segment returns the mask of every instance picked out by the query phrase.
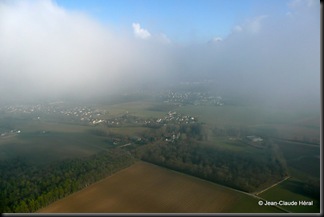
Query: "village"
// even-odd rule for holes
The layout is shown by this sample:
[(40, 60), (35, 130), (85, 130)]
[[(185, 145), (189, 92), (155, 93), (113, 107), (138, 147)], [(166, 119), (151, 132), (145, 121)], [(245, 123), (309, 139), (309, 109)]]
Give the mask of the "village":
[[(48, 104), (24, 105), (0, 107), (0, 112), (4, 114), (30, 119), (36, 121), (43, 122), (55, 120), (60, 122), (78, 124), (95, 127), (98, 126), (102, 126), (110, 128), (135, 127), (143, 127), (157, 130), (159, 129), (163, 129), (161, 135), (153, 137), (148, 135), (144, 138), (137, 137), (131, 138), (112, 138), (113, 144), (116, 145), (122, 145), (134, 143), (143, 144), (153, 140), (162, 140), (168, 142), (174, 142), (180, 139), (181, 133), (180, 131), (184, 132), (185, 128), (197, 123), (197, 118), (189, 115), (184, 115), (174, 111), (169, 111), (163, 116), (158, 118), (150, 117), (145, 118), (136, 116), (127, 112), (117, 115), (110, 115), (109, 111), (105, 110), (95, 109), (88, 106), (73, 106), (60, 103), (52, 103)], [(21, 130), (1, 127), (0, 132), (0, 136), (3, 138), (20, 134)]]
[(128, 146), (134, 144), (146, 144), (149, 142), (160, 140), (161, 141), (174, 143), (176, 141), (186, 137), (185, 134), (198, 125), (197, 118), (191, 116), (180, 114), (174, 111), (169, 111), (166, 115), (160, 118), (141, 118), (127, 113), (119, 116), (107, 119), (97, 119), (91, 123), (93, 126), (102, 125), (113, 128), (130, 127), (143, 127), (150, 128), (156, 131), (155, 135), (146, 134), (141, 137), (137, 136), (126, 137), (120, 136), (115, 135), (112, 139), (113, 144), (122, 147)]
[(6, 130), (0, 131), (0, 136), (1, 138), (5, 138), (13, 136), (21, 133), (21, 130), (15, 129), (11, 130)]
[(90, 123), (95, 124), (99, 116), (106, 114), (104, 110), (95, 109), (89, 106), (78, 106), (68, 105), (64, 103), (47, 103), (45, 104), (28, 105), (24, 105), (6, 106), (0, 107), (0, 112), (4, 114), (8, 113), (10, 115), (14, 115), (31, 118), (33, 120), (48, 120), (54, 118), (61, 121), (68, 122), (73, 122), (86, 123), (86, 124)]
[(152, 128), (159, 128), (166, 125), (167, 124), (184, 124), (194, 123), (196, 122), (196, 118), (191, 116), (185, 115), (180, 114), (174, 111), (169, 111), (164, 117), (160, 118), (141, 118), (127, 113), (119, 116), (104, 120), (102, 119), (96, 119), (92, 121), (92, 124), (96, 124), (103, 123), (110, 127), (131, 126), (140, 126)]
[(203, 105), (223, 106), (224, 104), (223, 100), (221, 96), (214, 96), (209, 94), (205, 92), (195, 91), (184, 91), (184, 92), (168, 90), (169, 91), (164, 92), (162, 95), (163, 102), (176, 104), (180, 106), (189, 105), (196, 105), (194, 106)]

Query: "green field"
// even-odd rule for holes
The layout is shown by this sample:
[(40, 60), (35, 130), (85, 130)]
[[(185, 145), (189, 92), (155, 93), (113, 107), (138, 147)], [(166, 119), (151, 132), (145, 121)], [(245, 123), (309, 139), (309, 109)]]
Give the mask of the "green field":
[(283, 208), (292, 212), (299, 213), (319, 213), (320, 211), (320, 202), (318, 199), (312, 198), (313, 197), (303, 195), (300, 191), (302, 183), (299, 181), (295, 179), (289, 179), (272, 188), (260, 194), (259, 196), (269, 201), (281, 201), (279, 200), (288, 201), (295, 201), (299, 204), (299, 201), (313, 201), (313, 205), (311, 206), (303, 206), (298, 204), (297, 206), (282, 206)]
[(161, 117), (165, 115), (166, 113), (174, 108), (174, 106), (164, 106), (163, 104), (155, 102), (149, 101), (134, 101), (132, 102), (126, 102), (109, 105), (100, 106), (101, 109), (103, 109), (107, 110), (110, 115), (117, 115), (124, 114), (127, 112), (130, 114), (135, 115), (141, 117)]
[(228, 150), (235, 152), (237, 152), (237, 154), (247, 154), (262, 155), (262, 156), (254, 156), (257, 157), (263, 157), (263, 155), (264, 154), (269, 154), (265, 152), (266, 145), (264, 144), (260, 145), (261, 148), (258, 148), (258, 146), (254, 146), (245, 141), (243, 140), (245, 139), (240, 139), (225, 137), (214, 136), (210, 136), (207, 143), (211, 146), (220, 148)]
[(22, 130), (20, 134), (13, 135), (7, 138), (0, 138), (0, 160), (9, 160), (17, 157), (24, 160), (29, 163), (40, 165), (45, 165), (51, 162), (63, 160), (69, 158), (75, 158), (88, 156), (94, 154), (99, 151), (110, 147), (104, 143), (104, 139), (89, 132), (93, 127), (89, 126), (75, 125), (56, 122), (50, 122), (28, 121), (20, 120), (19, 123), (15, 123), (14, 128)]
[(72, 213), (76, 212), (83, 213), (271, 213), (282, 212), (274, 207), (259, 206), (257, 199), (243, 193), (236, 191), (190, 176), (150, 164), (142, 162), (140, 162), (118, 173), (52, 204), (38, 211), (41, 213)]
[(9, 142), (0, 146), (0, 154), (3, 160), (7, 160), (18, 157), (23, 159), (29, 163), (40, 165), (46, 164), (54, 161), (58, 161), (70, 158), (83, 157), (91, 155), (101, 150), (106, 149), (105, 145), (100, 139), (93, 136), (82, 133), (63, 133), (55, 132), (47, 133), (47, 135), (42, 135), (42, 133), (34, 132), (36, 133), (26, 133), (20, 136), (15, 141)]
[[(22, 132), (19, 134), (0, 137), (0, 160), (9, 160), (17, 157), (24, 160), (28, 163), (40, 165), (45, 165), (54, 161), (58, 161), (70, 158), (78, 158), (92, 155), (102, 150), (114, 147), (107, 141), (107, 135), (114, 134), (122, 136), (137, 136), (149, 130), (142, 127), (122, 127), (108, 128), (104, 126), (93, 126), (75, 123), (60, 119), (57, 122), (55, 116), (45, 116), (38, 120), (33, 116), (25, 114), (17, 114), (13, 115), (9, 114), (3, 117), (1, 124), (5, 131), (6, 126), (12, 129), (18, 129)], [(162, 117), (167, 112), (155, 111), (151, 111), (152, 106), (156, 106), (156, 103), (138, 101), (138, 102), (121, 103), (112, 105), (98, 106), (99, 109), (106, 109), (108, 113), (101, 118), (118, 116), (127, 112), (140, 117)], [(104, 136), (97, 135), (92, 131), (99, 130), (107, 134)]]
[(300, 178), (308, 177), (309, 176), (314, 177), (320, 179), (320, 146), (311, 145), (300, 143), (285, 141), (277, 141), (278, 144), (286, 160), (287, 164), (291, 169), (291, 174)]
[[(179, 108), (178, 111), (198, 116), (198, 119), (206, 124), (207, 131), (215, 127), (226, 130), (228, 128), (244, 129), (245, 132), (250, 132), (251, 134), (274, 138), (274, 142), (278, 145), (293, 175), (297, 175), (296, 171), (306, 176), (310, 175), (317, 178), (320, 178), (320, 147), (319, 143), (320, 139), (320, 114), (313, 111), (300, 111), (292, 112), (276, 108), (257, 106), (235, 106), (227, 105), (219, 107), (211, 106), (188, 106)], [(207, 140), (212, 144), (234, 151), (246, 152), (251, 151), (259, 152), (257, 149), (245, 144), (240, 140), (236, 140), (230, 141), (228, 137), (214, 135), (209, 131)]]
[(190, 114), (198, 117), (199, 120), (207, 124), (209, 128), (216, 127), (235, 127), (240, 128), (240, 127), (248, 129), (256, 133), (267, 135), (274, 135), (279, 138), (296, 139), (301, 140), (306, 139), (315, 142), (319, 144), (320, 138), (320, 112), (317, 113), (312, 111), (308, 112), (302, 111), (295, 112), (295, 113), (288, 110), (283, 110), (276, 108), (267, 107), (260, 105), (239, 106), (225, 105), (223, 106), (191, 106), (179, 107), (177, 111)]

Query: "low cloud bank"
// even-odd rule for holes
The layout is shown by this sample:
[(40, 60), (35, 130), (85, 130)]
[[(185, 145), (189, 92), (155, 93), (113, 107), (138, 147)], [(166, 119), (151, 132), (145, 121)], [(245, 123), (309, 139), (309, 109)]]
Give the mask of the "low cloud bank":
[(287, 13), (279, 16), (264, 14), (245, 20), (233, 27), (232, 33), (225, 38), (215, 37), (204, 44), (184, 45), (174, 42), (163, 33), (154, 34), (135, 22), (128, 27), (133, 29), (133, 35), (126, 35), (112, 30), (83, 13), (69, 11), (60, 7), (52, 1), (0, 1), (0, 86), (1, 98), (16, 98), (35, 99), (39, 97), (56, 97), (65, 96), (92, 97), (134, 88), (147, 84), (166, 84), (177, 81), (207, 79), (214, 79), (222, 91), (252, 94), (283, 101), (304, 98), (314, 98), (319, 100), (320, 82), (320, 4), (315, 1), (298, 1), (294, 0), (287, 5)]

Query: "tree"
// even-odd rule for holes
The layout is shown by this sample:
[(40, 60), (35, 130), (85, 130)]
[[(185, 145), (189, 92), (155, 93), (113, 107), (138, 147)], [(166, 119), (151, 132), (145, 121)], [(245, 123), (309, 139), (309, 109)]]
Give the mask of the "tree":
[(20, 213), (28, 213), (29, 211), (28, 207), (25, 201), (24, 200), (22, 201), (16, 206), (15, 211), (15, 212)]

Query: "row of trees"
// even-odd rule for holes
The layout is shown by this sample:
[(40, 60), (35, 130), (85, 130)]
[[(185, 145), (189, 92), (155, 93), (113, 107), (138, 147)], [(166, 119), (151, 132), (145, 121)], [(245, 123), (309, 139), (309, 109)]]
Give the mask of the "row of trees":
[(248, 192), (253, 192), (265, 186), (278, 181), (287, 175), (286, 168), (276, 156), (269, 153), (269, 157), (254, 157), (250, 155), (240, 154), (234, 152), (205, 145), (201, 145), (192, 140), (185, 142), (178, 142), (177, 144), (163, 143), (157, 143), (144, 146), (136, 150), (136, 154), (143, 160), (172, 169), (176, 170), (218, 183), (241, 190)]
[(59, 199), (64, 197), (89, 185), (126, 167), (130, 166), (136, 160), (127, 152), (120, 149), (112, 149), (114, 150), (105, 151), (84, 159), (74, 159), (66, 160), (62, 162), (58, 162), (47, 167), (39, 168), (28, 165), (21, 159), (17, 159), (0, 163), (0, 212), (5, 213), (16, 212), (20, 213), (29, 212), (33, 212)]

